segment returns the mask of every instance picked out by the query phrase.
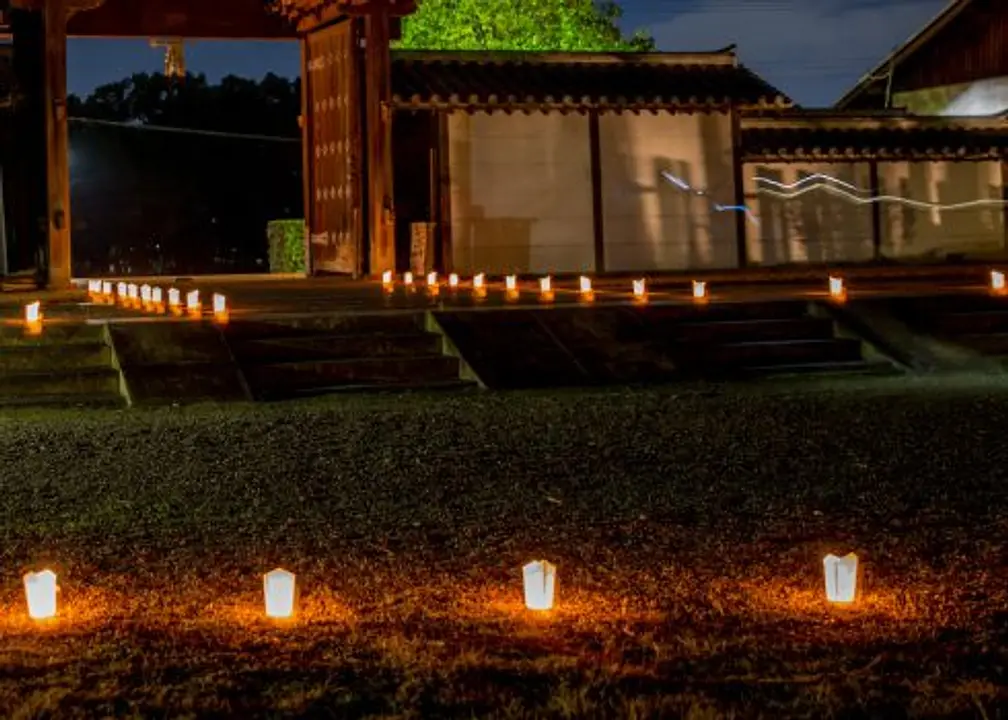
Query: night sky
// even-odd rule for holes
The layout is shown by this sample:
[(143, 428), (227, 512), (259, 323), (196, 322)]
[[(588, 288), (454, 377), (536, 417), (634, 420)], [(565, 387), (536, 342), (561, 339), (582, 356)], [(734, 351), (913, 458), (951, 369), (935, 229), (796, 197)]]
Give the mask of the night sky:
[[(805, 106), (829, 106), (862, 75), (938, 13), (949, 0), (622, 0), (626, 30), (645, 28), (655, 37), (660, 51), (711, 51), (736, 42), (742, 61)], [(281, 42), (253, 43), (202, 41), (189, 44), (186, 56), (189, 71), (206, 73), (212, 82), (227, 74), (258, 78), (270, 71), (293, 78), (298, 73), (299, 57), (297, 44)], [(134, 72), (162, 70), (163, 53), (150, 47), (146, 40), (73, 40), (70, 48), (69, 79), (71, 92), (85, 94), (101, 83), (118, 80)]]

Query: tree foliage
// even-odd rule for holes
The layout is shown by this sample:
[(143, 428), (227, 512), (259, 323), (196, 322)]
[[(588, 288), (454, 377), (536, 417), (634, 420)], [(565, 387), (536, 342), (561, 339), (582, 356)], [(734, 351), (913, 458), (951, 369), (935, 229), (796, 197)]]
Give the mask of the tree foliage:
[(297, 137), (300, 132), (296, 121), (300, 111), (298, 83), (270, 73), (259, 82), (234, 76), (224, 77), (219, 84), (209, 84), (204, 74), (188, 75), (182, 83), (159, 74), (138, 73), (120, 81), (100, 86), (84, 99), (72, 96), (67, 105), (72, 116), (120, 122), (127, 122), (215, 131)]
[(609, 52), (654, 50), (654, 40), (646, 34), (639, 32), (627, 38), (618, 26), (623, 10), (614, 2), (597, 3), (592, 0), (419, 0), (417, 12), (403, 20), (402, 37), (397, 47), (409, 49), (451, 50)]

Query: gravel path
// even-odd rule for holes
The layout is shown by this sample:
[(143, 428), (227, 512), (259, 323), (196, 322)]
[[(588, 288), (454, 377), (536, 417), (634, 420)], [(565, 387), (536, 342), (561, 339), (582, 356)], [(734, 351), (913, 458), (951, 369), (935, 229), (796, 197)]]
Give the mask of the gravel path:
[[(785, 714), (995, 713), (1008, 711), (1008, 566), (1004, 544), (1008, 521), (1008, 383), (925, 383), (894, 380), (859, 389), (660, 391), (337, 399), (297, 404), (121, 412), (13, 414), (0, 418), (0, 710), (4, 717), (116, 715), (464, 715)], [(309, 621), (283, 632), (233, 620), (236, 606), (253, 616), (259, 575), (277, 564), (295, 570), (305, 590)], [(60, 625), (43, 633), (21, 621), (19, 574), (44, 564), (59, 569), (67, 612)], [(852, 550), (865, 560), (865, 595), (857, 608), (842, 614), (819, 603), (822, 554)], [(540, 555), (559, 565), (561, 604), (551, 625), (537, 625), (518, 610), (520, 564)]]

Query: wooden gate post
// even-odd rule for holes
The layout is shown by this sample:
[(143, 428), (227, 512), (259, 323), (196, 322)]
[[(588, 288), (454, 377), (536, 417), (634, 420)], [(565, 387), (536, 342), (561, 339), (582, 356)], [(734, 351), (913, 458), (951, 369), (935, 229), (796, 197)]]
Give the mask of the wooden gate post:
[(368, 164), (369, 193), (370, 248), (368, 272), (373, 276), (395, 267), (394, 221), (391, 154), (391, 108), (388, 103), (390, 99), (390, 14), (385, 7), (366, 16), (365, 25), (366, 58), (365, 63), (366, 84)]
[(48, 208), (47, 243), (48, 288), (61, 289), (71, 286), (71, 230), (68, 123), (67, 116), (67, 22), (69, 15), (67, 0), (46, 0), (44, 8), (45, 93), (46, 166)]

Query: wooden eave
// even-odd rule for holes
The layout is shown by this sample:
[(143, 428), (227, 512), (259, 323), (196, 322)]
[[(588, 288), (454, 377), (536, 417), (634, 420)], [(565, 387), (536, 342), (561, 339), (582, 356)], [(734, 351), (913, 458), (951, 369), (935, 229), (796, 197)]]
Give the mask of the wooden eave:
[(401, 18), (416, 11), (416, 0), (273, 0), (272, 8), (283, 16), (301, 32), (306, 32), (313, 28), (334, 23), (346, 17), (384, 14), (390, 17)]
[(891, 53), (882, 61), (859, 79), (855, 86), (846, 92), (834, 105), (835, 109), (842, 110), (848, 107), (872, 87), (885, 82), (885, 74), (896, 68), (933, 39), (950, 23), (962, 14), (972, 4), (974, 0), (954, 0), (910, 38)]

